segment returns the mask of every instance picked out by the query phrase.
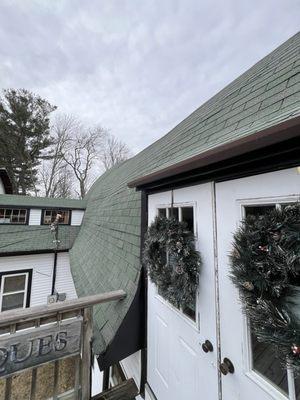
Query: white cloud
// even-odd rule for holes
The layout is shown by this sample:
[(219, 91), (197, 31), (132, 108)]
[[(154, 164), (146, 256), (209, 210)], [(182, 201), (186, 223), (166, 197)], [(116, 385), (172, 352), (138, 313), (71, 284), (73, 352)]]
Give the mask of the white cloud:
[(165, 133), (202, 103), (261, 58), (297, 31), (299, 26), (300, 4), (299, 0), (271, 0), (246, 2), (238, 0), (163, 0), (142, 1), (136, 0), (119, 1), (69, 0), (52, 1), (46, 0), (3, 0), (0, 4), (0, 88), (23, 87), (34, 91), (47, 98), (59, 107), (59, 111), (75, 114), (88, 123), (104, 125), (136, 151), (141, 149)]

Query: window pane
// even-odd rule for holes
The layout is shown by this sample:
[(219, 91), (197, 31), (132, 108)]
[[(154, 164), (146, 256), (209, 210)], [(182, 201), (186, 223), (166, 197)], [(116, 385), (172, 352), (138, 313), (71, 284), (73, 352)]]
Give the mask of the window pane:
[[(273, 345), (258, 342), (258, 341), (254, 334), (251, 331), (252, 355), (252, 365), (254, 370), (262, 375), (262, 376), (275, 385), (282, 391), (286, 394), (288, 391), (287, 374), (285, 369), (282, 366), (280, 362), (276, 357), (276, 351)], [(245, 206), (245, 212), (246, 216), (252, 215), (257, 217), (265, 214), (275, 208), (275, 205), (260, 205), (258, 206)]]
[(69, 222), (69, 211), (53, 210), (45, 210), (44, 212), (43, 223), (46, 224), (50, 224), (54, 222), (58, 214), (61, 216), (59, 220), (59, 224), (68, 224)]
[(5, 293), (18, 291), (23, 290), (25, 289), (26, 275), (19, 275), (17, 276), (6, 276), (2, 279), (4, 279), (4, 287), (3, 292)]
[(164, 208), (159, 208), (158, 211), (158, 216), (161, 217), (166, 217), (166, 209)]
[(245, 208), (246, 214), (246, 216), (252, 215), (254, 216), (258, 216), (263, 215), (272, 210), (275, 208), (275, 205), (261, 205), (257, 206), (246, 206)]
[(13, 209), (0, 209), (0, 223), (16, 223), (14, 224), (25, 223), (26, 221), (26, 214), (27, 210)]
[(182, 212), (182, 221), (187, 223), (188, 229), (192, 232), (194, 232), (194, 218), (193, 207), (183, 207), (181, 208)]
[(295, 388), (296, 396), (296, 400), (300, 400), (300, 376), (298, 375), (295, 379)]
[(275, 356), (276, 352), (275, 348), (271, 345), (258, 342), (255, 336), (252, 333), (252, 357), (253, 369), (258, 372), (264, 377), (280, 388), (284, 393), (288, 392), (287, 374), (285, 369), (282, 366), (279, 360)]
[(59, 223), (66, 224), (70, 223), (69, 222), (69, 211), (65, 211), (61, 212), (60, 210), (59, 214), (61, 215), (60, 221), (59, 219)]
[(24, 297), (24, 293), (17, 293), (19, 294), (3, 295), (2, 300), (2, 310), (0, 311), (5, 311), (18, 308), (23, 308)]
[(179, 217), (179, 212), (177, 207), (172, 207), (174, 208), (169, 208), (169, 218), (173, 217), (173, 219), (174, 217), (177, 221)]
[(196, 309), (195, 305), (196, 300), (194, 303), (194, 304), (191, 304), (183, 308), (182, 311), (184, 314), (194, 321), (196, 321), (196, 314), (195, 309)]

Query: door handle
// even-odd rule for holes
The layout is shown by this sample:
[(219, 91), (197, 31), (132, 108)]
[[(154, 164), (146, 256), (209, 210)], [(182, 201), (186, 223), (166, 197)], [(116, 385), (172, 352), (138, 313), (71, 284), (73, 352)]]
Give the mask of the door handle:
[(211, 352), (213, 351), (213, 347), (212, 343), (208, 340), (206, 340), (202, 345), (202, 350), (206, 353)]
[(223, 361), (220, 365), (220, 370), (223, 375), (227, 375), (229, 373), (233, 374), (234, 372), (234, 366), (230, 359), (226, 358), (225, 357)]

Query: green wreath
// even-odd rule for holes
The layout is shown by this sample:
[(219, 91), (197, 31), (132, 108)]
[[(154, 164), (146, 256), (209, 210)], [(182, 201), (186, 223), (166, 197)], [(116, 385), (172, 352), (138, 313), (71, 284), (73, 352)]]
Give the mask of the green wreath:
[(244, 312), (249, 319), (253, 332), (259, 341), (273, 345), (277, 348), (279, 357), (285, 366), (287, 362), (300, 371), (300, 207), (298, 203), (283, 207), (279, 210), (275, 209), (262, 216), (249, 216), (243, 222), (234, 237), (234, 247), (231, 257), (231, 277), (233, 282), (239, 290)]
[(199, 252), (195, 248), (195, 239), (193, 233), (187, 229), (186, 223), (179, 222), (174, 218), (157, 217), (149, 227), (146, 236), (143, 257), (143, 262), (146, 267), (151, 281), (157, 285), (159, 292), (164, 298), (177, 307), (183, 307), (195, 303), (195, 295), (197, 290), (199, 273), (201, 264), (201, 260)]

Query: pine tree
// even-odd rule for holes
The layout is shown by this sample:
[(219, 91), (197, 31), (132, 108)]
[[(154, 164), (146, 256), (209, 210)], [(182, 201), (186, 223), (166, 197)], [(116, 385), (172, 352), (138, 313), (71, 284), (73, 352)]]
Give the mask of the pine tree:
[(24, 89), (10, 89), (4, 90), (3, 95), (0, 99), (0, 166), (6, 168), (11, 178), (14, 192), (25, 195), (36, 188), (37, 176), (37, 168), (45, 151), (51, 143), (50, 130), (50, 124), (49, 115), (57, 108), (47, 101), (36, 95)]

